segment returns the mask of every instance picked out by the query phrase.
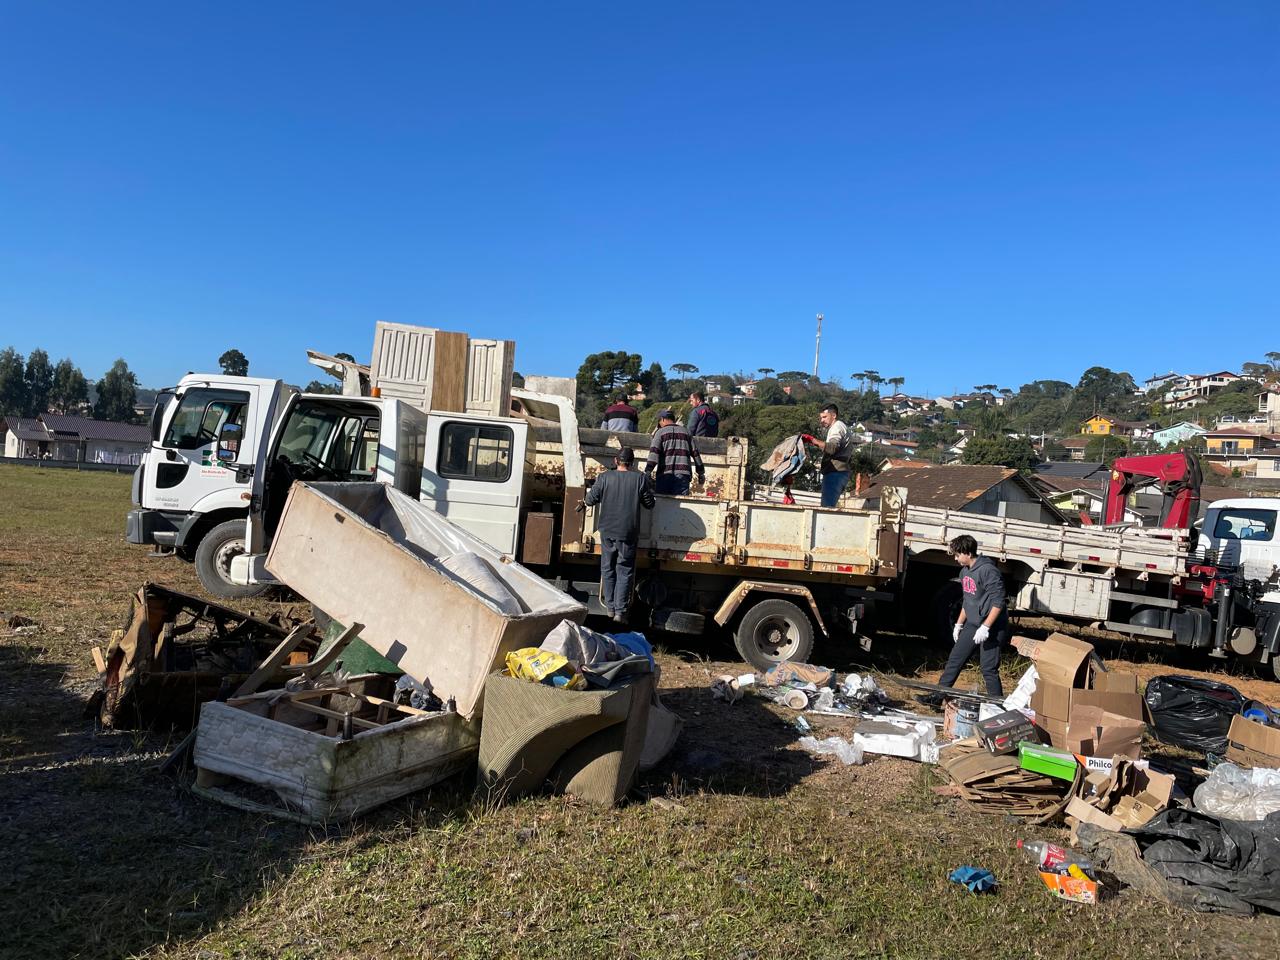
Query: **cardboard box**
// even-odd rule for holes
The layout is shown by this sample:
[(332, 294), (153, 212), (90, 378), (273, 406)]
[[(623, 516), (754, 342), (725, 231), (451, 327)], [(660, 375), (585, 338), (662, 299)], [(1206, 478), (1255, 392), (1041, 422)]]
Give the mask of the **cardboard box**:
[(1123, 756), (1132, 759), (1138, 759), (1141, 753), (1141, 742), (1146, 727), (1142, 720), (1111, 712), (1097, 706), (1073, 704), (1066, 734), (1066, 748), (1074, 754), (1101, 757)]
[(1280, 728), (1268, 726), (1239, 715), (1233, 718), (1228, 734), (1228, 748), (1226, 752), (1226, 759), (1241, 766), (1275, 768), (1280, 767)]
[[(1074, 818), (1081, 823), (1087, 822), (1095, 824), (1109, 831), (1118, 832), (1123, 829), (1124, 825), (1121, 821), (1097, 808), (1079, 797), (1071, 797), (1065, 810), (1066, 815)], [(1072, 832), (1072, 842), (1075, 843), (1075, 828)]]
[(1118, 760), (1108, 779), (1099, 786), (1094, 805), (1103, 811), (1108, 812), (1126, 828), (1141, 826), (1169, 805), (1175, 783), (1174, 777), (1139, 767), (1127, 760)]
[(1057, 684), (1068, 688), (1075, 687), (1083, 688), (1087, 685), (1089, 656), (1094, 650), (1092, 645), (1060, 633), (1053, 633), (1047, 640), (1032, 649), (1031, 656), (1035, 663), (1040, 680), (1047, 684)]
[(1043, 741), (1061, 749), (1066, 749), (1067, 741), (1068, 721), (1050, 718), (1037, 715), (1035, 725), (1040, 732)]
[(1021, 768), (1070, 782), (1074, 780), (1079, 765), (1074, 755), (1065, 751), (1028, 743), (1021, 743), (1018, 748), (1019, 764)]

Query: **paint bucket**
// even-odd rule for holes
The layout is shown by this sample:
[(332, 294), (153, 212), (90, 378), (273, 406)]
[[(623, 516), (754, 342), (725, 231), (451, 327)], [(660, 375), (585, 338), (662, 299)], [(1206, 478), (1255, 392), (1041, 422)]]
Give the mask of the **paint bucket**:
[(782, 697), (782, 703), (788, 707), (795, 710), (804, 710), (808, 708), (809, 704), (809, 700), (807, 696), (803, 691), (795, 690), (790, 690)]
[(979, 721), (980, 709), (980, 702), (971, 700), (955, 700), (955, 712), (954, 734), (958, 739), (972, 738), (975, 734), (975, 727)]

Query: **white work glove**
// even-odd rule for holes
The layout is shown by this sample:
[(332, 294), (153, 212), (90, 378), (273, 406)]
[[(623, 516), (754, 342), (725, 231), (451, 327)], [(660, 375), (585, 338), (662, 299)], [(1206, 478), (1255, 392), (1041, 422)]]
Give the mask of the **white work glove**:
[(990, 628), (985, 624), (980, 624), (977, 628), (974, 635), (974, 641), (975, 645), (979, 645), (985, 642), (988, 638), (990, 634)]
[(953, 643), (958, 642), (959, 637), (963, 626), (964, 625), (958, 622), (953, 626)]

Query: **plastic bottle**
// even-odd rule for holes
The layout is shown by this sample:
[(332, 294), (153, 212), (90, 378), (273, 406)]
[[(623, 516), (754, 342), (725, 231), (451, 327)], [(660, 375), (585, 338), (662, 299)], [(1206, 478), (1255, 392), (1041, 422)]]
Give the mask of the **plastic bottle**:
[(1072, 866), (1086, 873), (1091, 873), (1093, 869), (1092, 864), (1066, 848), (1044, 841), (1037, 840), (1031, 841), (1018, 840), (1016, 846), (1027, 860), (1036, 864), (1039, 870), (1048, 873), (1068, 873)]

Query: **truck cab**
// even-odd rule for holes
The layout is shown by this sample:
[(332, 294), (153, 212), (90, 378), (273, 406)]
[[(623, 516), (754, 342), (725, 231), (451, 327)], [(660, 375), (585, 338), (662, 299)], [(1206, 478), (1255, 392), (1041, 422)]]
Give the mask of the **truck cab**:
[(1280, 604), (1280, 535), (1277, 531), (1277, 519), (1280, 512), (1280, 500), (1272, 498), (1233, 498), (1214, 502), (1206, 513), (1200, 532), (1199, 548), (1213, 554), (1218, 563), (1239, 568), (1243, 579), (1260, 583), (1262, 590), (1261, 601)]
[[(319, 394), (301, 394), (278, 379), (188, 374), (176, 387), (161, 392), (152, 415), (152, 441), (133, 479), (133, 508), (126, 518), (126, 540), (155, 546), (194, 562), (203, 586), (217, 597), (245, 597), (263, 592), (265, 585), (231, 580), (231, 562), (251, 551), (251, 541), (265, 542), (279, 517), (289, 485), (296, 479), (342, 481), (379, 480), (416, 494), (425, 428), (425, 415), (398, 401)], [(384, 436), (383, 422), (396, 425), (391, 436)]]

